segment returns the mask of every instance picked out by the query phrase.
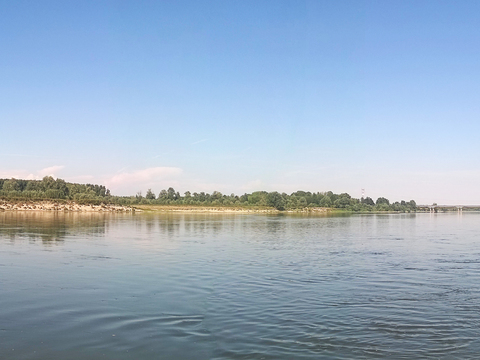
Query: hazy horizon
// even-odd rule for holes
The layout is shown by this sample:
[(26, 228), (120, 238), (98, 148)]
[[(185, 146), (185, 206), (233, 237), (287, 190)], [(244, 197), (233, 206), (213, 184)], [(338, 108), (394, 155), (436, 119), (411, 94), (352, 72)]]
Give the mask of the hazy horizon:
[(171, 186), (180, 191), (243, 193), (261, 190), (291, 193), (296, 190), (346, 192), (359, 199), (363, 188), (373, 200), (382, 195), (393, 201), (414, 199), (418, 204), (480, 204), (479, 105), (476, 95), (480, 89), (480, 3), (473, 1), (412, 1), (392, 2), (370, 1), (233, 1), (119, 2), (7, 1), (0, 3), (0, 114), (3, 136), (0, 145), (0, 178), (40, 179), (48, 174), (72, 182), (104, 184), (116, 195), (132, 195), (150, 188), (156, 193)]

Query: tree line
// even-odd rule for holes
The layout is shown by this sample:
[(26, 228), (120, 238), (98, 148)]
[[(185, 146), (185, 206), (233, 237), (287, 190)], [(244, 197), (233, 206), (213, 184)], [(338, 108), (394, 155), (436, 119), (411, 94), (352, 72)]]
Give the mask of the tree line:
[(297, 191), (290, 194), (275, 192), (259, 191), (237, 195), (233, 194), (227, 195), (217, 191), (211, 193), (187, 191), (182, 195), (172, 187), (160, 191), (157, 197), (152, 189), (148, 189), (143, 197), (140, 191), (134, 196), (112, 196), (109, 189), (102, 185), (70, 183), (60, 179), (47, 176), (40, 180), (0, 179), (0, 197), (4, 199), (29, 200), (71, 200), (81, 203), (90, 203), (95, 204), (106, 203), (122, 205), (136, 205), (140, 204), (210, 206), (263, 207), (272, 207), (279, 210), (290, 210), (320, 207), (343, 209), (351, 211), (388, 211), (409, 212), (416, 211), (416, 205), (415, 200), (395, 202), (391, 203), (387, 198), (380, 197), (375, 201), (369, 197), (359, 199), (351, 197), (348, 193), (335, 194), (331, 191), (320, 192)]
[(342, 209), (353, 211), (391, 211), (410, 212), (416, 210), (416, 202), (413, 200), (408, 201), (403, 200), (391, 203), (387, 198), (380, 197), (375, 201), (369, 197), (359, 199), (351, 197), (348, 193), (335, 194), (331, 191), (323, 192), (315, 192), (297, 191), (290, 194), (276, 192), (258, 191), (249, 194), (247, 193), (239, 196), (234, 194), (228, 195), (215, 191), (211, 194), (203, 192), (194, 192), (186, 191), (182, 197), (178, 191), (171, 187), (167, 190), (161, 190), (157, 197), (152, 189), (148, 189), (144, 197), (141, 193), (137, 193), (135, 201), (140, 204), (183, 205), (224, 206), (242, 206), (273, 207), (279, 210), (283, 210), (302, 209), (310, 207), (322, 207)]
[(101, 185), (87, 184), (69, 183), (61, 179), (55, 179), (49, 175), (40, 180), (4, 179), (0, 179), (0, 197), (5, 199), (26, 200), (72, 200), (81, 203), (100, 203), (111, 197), (110, 192), (105, 186)]

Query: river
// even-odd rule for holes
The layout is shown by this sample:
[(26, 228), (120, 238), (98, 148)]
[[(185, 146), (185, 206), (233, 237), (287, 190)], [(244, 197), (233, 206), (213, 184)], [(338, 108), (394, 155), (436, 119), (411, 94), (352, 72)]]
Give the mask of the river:
[(105, 214), (46, 212), (2, 212), (0, 216), (0, 359), (7, 359), (289, 359), (477, 359), (480, 352), (480, 213), (472, 213), (317, 216), (227, 214)]

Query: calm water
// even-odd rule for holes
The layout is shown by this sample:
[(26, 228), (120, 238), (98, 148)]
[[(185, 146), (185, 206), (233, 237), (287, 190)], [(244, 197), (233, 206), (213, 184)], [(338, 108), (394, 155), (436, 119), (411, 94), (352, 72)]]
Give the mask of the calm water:
[(480, 213), (449, 214), (359, 215), (335, 217), (187, 214), (153, 215), (118, 215), (0, 212), (0, 359), (356, 359), (479, 359), (480, 352)]

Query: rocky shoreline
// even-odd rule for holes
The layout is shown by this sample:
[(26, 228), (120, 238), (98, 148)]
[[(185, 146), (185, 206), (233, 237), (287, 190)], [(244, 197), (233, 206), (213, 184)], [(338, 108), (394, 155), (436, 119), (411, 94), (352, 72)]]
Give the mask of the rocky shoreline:
[(99, 205), (88, 205), (78, 204), (72, 201), (63, 202), (47, 201), (20, 201), (16, 202), (0, 200), (0, 211), (54, 211), (77, 212), (131, 212), (135, 211), (133, 208), (119, 205), (107, 205), (103, 204)]

